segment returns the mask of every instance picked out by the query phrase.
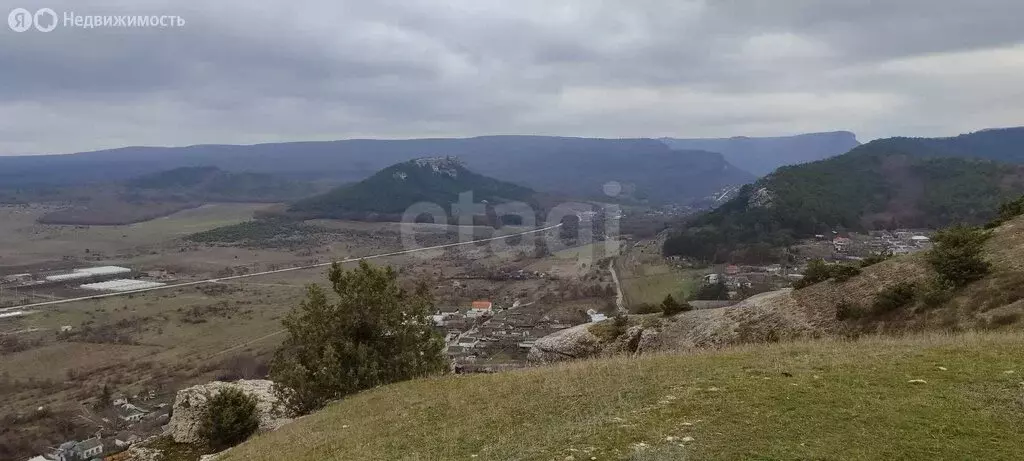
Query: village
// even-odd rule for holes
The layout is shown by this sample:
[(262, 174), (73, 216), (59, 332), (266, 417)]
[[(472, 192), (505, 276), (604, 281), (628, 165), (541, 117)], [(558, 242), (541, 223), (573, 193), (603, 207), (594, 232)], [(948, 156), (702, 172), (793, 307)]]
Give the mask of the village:
[(29, 459), (29, 461), (83, 461), (95, 459), (117, 459), (115, 455), (125, 452), (133, 445), (144, 440), (150, 435), (164, 432), (170, 419), (170, 403), (161, 400), (153, 390), (140, 395), (127, 396), (112, 393), (104, 387), (104, 395), (100, 397), (92, 408), (83, 407), (78, 417), (96, 428), (92, 436), (81, 440), (68, 440), (45, 452)]

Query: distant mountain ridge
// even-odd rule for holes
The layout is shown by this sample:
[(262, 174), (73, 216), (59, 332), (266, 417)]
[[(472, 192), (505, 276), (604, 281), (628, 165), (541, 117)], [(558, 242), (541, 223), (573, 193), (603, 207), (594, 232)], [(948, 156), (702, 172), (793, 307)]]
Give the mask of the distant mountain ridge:
[(978, 224), (992, 218), (1000, 203), (1024, 194), (1024, 165), (995, 162), (987, 159), (1014, 159), (1014, 146), (1024, 133), (1024, 128), (978, 132), (950, 138), (891, 138), (872, 141), (837, 157), (801, 165), (784, 167), (741, 190), (738, 196), (712, 211), (694, 218), (687, 227), (666, 241), (665, 254), (689, 256), (714, 261), (771, 259), (778, 256), (777, 249), (803, 238), (837, 229), (859, 230), (885, 228), (940, 227), (959, 222)]
[(140, 176), (124, 182), (127, 195), (137, 197), (190, 199), (194, 200), (211, 201), (278, 202), (295, 200), (318, 193), (318, 189), (309, 183), (284, 179), (271, 174), (240, 172), (229, 172), (211, 166), (183, 167)]
[(654, 139), (609, 139), (537, 136), (484, 136), (471, 138), (391, 140), (354, 140), (260, 144), (248, 146), (224, 145), (204, 145), (184, 147), (131, 147), (75, 154), (22, 157), (0, 157), (0, 188), (28, 184), (60, 184), (119, 181), (145, 174), (182, 167), (213, 166), (226, 170), (273, 174), (295, 179), (329, 179), (336, 182), (359, 181), (390, 165), (423, 156), (441, 155), (457, 156), (476, 172), (543, 191), (579, 197), (603, 197), (603, 185), (612, 181), (624, 184), (623, 190), (637, 200), (679, 203), (701, 198), (727, 187), (754, 181), (754, 176), (730, 164), (721, 154), (704, 151), (676, 151)]
[(739, 168), (759, 176), (767, 175), (779, 167), (820, 160), (842, 154), (860, 145), (854, 133), (847, 131), (810, 133), (791, 136), (767, 137), (697, 138), (692, 139), (670, 138), (659, 139), (673, 149), (686, 150), (703, 150), (721, 153), (728, 162)]

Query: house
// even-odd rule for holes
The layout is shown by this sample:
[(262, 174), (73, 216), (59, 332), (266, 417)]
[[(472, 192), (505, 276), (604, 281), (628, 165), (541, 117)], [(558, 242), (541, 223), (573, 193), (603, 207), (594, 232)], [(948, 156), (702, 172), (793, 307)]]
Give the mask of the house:
[(478, 301), (474, 301), (471, 306), (471, 308), (466, 314), (467, 317), (474, 318), (486, 315), (491, 315), (492, 313), (493, 304), (489, 301), (483, 300)]
[(730, 289), (737, 289), (748, 288), (752, 287), (752, 282), (746, 277), (742, 276), (730, 277), (726, 284)]
[(120, 448), (124, 448), (128, 447), (141, 440), (139, 436), (133, 433), (125, 431), (123, 431), (114, 436), (114, 442), (116, 446)]
[(62, 461), (69, 461), (73, 459), (82, 460), (87, 460), (96, 457), (101, 456), (103, 452), (103, 445), (101, 439), (98, 437), (94, 437), (74, 444), (72, 449), (70, 451), (71, 456), (66, 455), (59, 459)]
[(713, 285), (719, 283), (721, 277), (717, 274), (708, 274), (703, 277), (704, 284), (709, 285)]
[(63, 443), (46, 456), (46, 458), (56, 461), (73, 461), (77, 460), (77, 456), (75, 450), (77, 443), (76, 441), (68, 441)]
[(741, 270), (740, 270), (739, 266), (735, 265), (728, 265), (725, 270), (726, 274), (729, 275), (734, 275), (739, 274)]
[(479, 342), (479, 339), (472, 337), (463, 337), (458, 341), (457, 346), (464, 348), (473, 348), (477, 346)]
[(443, 312), (439, 311), (431, 316), (432, 321), (435, 326), (441, 327), (446, 326), (449, 320), (455, 319), (459, 315), (458, 312)]
[(138, 422), (142, 420), (148, 412), (147, 410), (136, 406), (130, 403), (123, 403), (118, 406), (118, 418), (127, 422)]
[(592, 309), (589, 309), (587, 313), (592, 323), (607, 320), (607, 316), (603, 313), (599, 313)]
[(836, 252), (846, 252), (852, 242), (852, 240), (848, 238), (844, 237), (835, 237), (833, 240), (833, 244)]

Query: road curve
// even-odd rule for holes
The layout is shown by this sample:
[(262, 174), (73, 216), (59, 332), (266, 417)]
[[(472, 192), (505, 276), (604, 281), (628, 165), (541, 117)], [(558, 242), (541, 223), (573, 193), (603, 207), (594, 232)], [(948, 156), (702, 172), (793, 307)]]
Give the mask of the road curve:
[(484, 239), (412, 249), (367, 256), (350, 258), (342, 260), (254, 273), (173, 284), (156, 287), (120, 292), (108, 293), (22, 305), (0, 309), (0, 313), (17, 310), (37, 308), (69, 303), (107, 298), (162, 290), (166, 290), (211, 283), (303, 270), (329, 266), (335, 263), (345, 263), (407, 254), (425, 251), (454, 247), (504, 239), (524, 235), (539, 233), (560, 227), (561, 223), (549, 227)]

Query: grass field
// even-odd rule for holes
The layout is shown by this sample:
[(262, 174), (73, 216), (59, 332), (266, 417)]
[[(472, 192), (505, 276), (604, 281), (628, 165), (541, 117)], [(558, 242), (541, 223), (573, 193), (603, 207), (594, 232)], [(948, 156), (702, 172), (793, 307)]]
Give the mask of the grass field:
[(702, 272), (694, 270), (682, 270), (669, 265), (661, 253), (661, 241), (656, 239), (640, 241), (633, 245), (628, 246), (620, 257), (616, 258), (616, 266), (622, 287), (625, 303), (628, 308), (634, 308), (643, 304), (660, 304), (668, 294), (679, 300), (687, 298), (697, 287)]
[(734, 460), (886, 460), (1024, 460), (1024, 335), (1017, 333), (973, 333), (954, 336), (936, 335), (889, 339), (784, 343), (740, 347), (689, 354), (606, 359), (499, 374), (435, 378), (382, 387), (343, 400), (318, 413), (230, 450), (225, 460), (473, 459), (486, 460), (579, 460), (594, 459), (669, 460), (687, 459)]
[(176, 213), (169, 216), (131, 225), (107, 226), (78, 226), (37, 224), (36, 219), (52, 210), (52, 207), (30, 207), (0, 206), (0, 266), (11, 266), (33, 264), (68, 258), (93, 260), (105, 258), (120, 258), (138, 256), (140, 247), (157, 246), (169, 240), (189, 234), (251, 219), (254, 211), (268, 207), (266, 204), (212, 204)]

